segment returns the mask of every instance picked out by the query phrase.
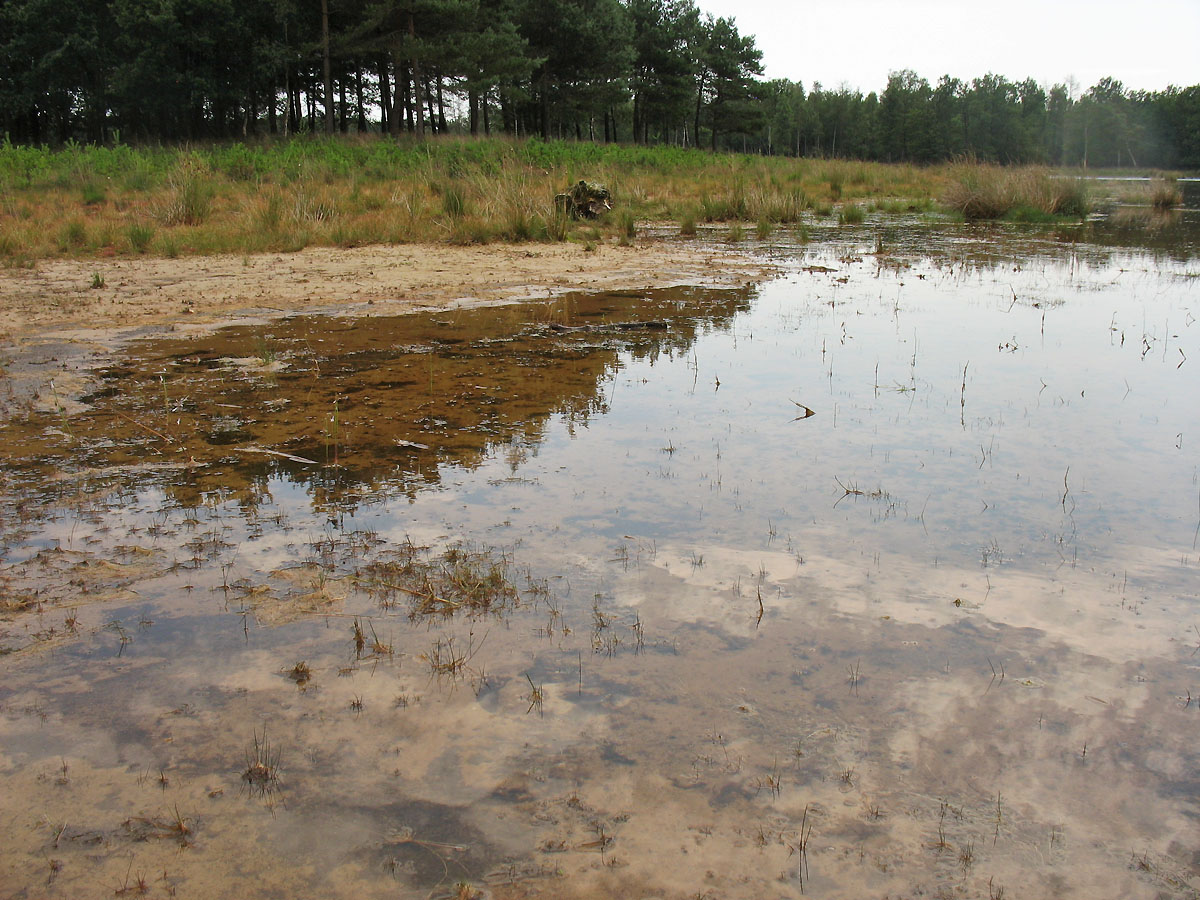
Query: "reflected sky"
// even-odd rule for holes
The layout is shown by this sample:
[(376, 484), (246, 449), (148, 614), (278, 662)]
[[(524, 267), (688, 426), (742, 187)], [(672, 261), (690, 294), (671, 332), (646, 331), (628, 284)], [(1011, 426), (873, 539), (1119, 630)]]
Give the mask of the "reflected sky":
[[(898, 895), (922, 885), (983, 896), (996, 883), (1083, 897), (1114, 883), (1123, 896), (1182, 896), (1197, 871), (1178, 841), (1193, 826), (1195, 577), (1200, 516), (1200, 351), (1196, 262), (1003, 229), (934, 232), (894, 225), (808, 245), (775, 237), (781, 277), (753, 288), (571, 296), (552, 303), (358, 321), (303, 316), (191, 338), (133, 342), (101, 372), (78, 415), (47, 412), (10, 424), (5, 460), (0, 788), (33, 812), (2, 827), (10, 883), (45, 885), (61, 896), (144, 869), (202, 894), (232, 883), (250, 895), (449, 896), (462, 879), (497, 897), (630, 895), (796, 896), (810, 889)], [(470, 610), (427, 574), (450, 569), (460, 546), (502, 571), (516, 598), (502, 610)], [(240, 773), (265, 730), (287, 751), (278, 795), (246, 796)], [(802, 877), (797, 858), (811, 823), (821, 834)], [(313, 673), (303, 685), (288, 674), (302, 661)]]

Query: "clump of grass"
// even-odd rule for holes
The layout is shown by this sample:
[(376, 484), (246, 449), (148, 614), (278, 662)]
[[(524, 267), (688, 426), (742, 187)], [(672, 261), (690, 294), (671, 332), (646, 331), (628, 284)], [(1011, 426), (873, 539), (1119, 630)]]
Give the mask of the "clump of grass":
[(246, 766), (241, 775), (242, 780), (248, 787), (251, 793), (261, 797), (270, 797), (279, 791), (281, 784), (281, 754), (279, 748), (272, 745), (265, 730), (260, 738), (257, 732), (253, 735), (253, 744), (246, 754)]
[(945, 206), (959, 213), (968, 221), (1001, 218), (1012, 208), (1013, 204), (1004, 173), (999, 168), (968, 163), (961, 166), (955, 174), (954, 180), (943, 196), (942, 201)]
[(496, 230), (484, 217), (473, 216), (459, 217), (454, 219), (449, 232), (448, 239), (450, 243), (459, 245), (480, 244), (490, 243), (495, 238)]
[(183, 225), (199, 225), (204, 223), (210, 216), (216, 191), (213, 183), (204, 176), (196, 165), (185, 165), (182, 170), (172, 175), (169, 181), (169, 193), (159, 210), (159, 219), (168, 226)]
[(1011, 222), (1031, 224), (1045, 224), (1055, 222), (1059, 217), (1039, 207), (1027, 204), (1019, 204), (1010, 209), (1003, 218)]
[(534, 240), (536, 231), (534, 219), (527, 210), (519, 208), (512, 208), (508, 212), (502, 228), (502, 233), (508, 240), (520, 243)]
[(386, 610), (405, 602), (409, 605), (409, 616), (414, 620), (454, 616), (457, 612), (472, 615), (503, 612), (520, 602), (520, 595), (508, 559), (496, 551), (461, 545), (451, 546), (437, 556), (428, 556), (425, 549), (407, 542), (389, 558), (372, 561), (361, 569), (359, 584)]
[(468, 205), (465, 191), (462, 185), (455, 183), (448, 183), (441, 186), (440, 190), (443, 212), (452, 219), (459, 219), (467, 213)]
[(528, 714), (536, 709), (540, 716), (544, 716), (544, 701), (545, 697), (543, 688), (534, 684), (528, 673), (526, 673), (526, 677), (531, 689), (530, 693), (525, 699), (529, 700)]
[(737, 179), (723, 196), (716, 196), (706, 193), (700, 197), (701, 213), (706, 222), (744, 219), (748, 217), (748, 200), (744, 181)]
[(96, 206), (104, 204), (107, 199), (107, 191), (104, 185), (93, 181), (88, 181), (81, 188), (81, 199), (85, 206)]
[(261, 334), (255, 334), (255, 354), (262, 366), (270, 366), (276, 359), (276, 353), (274, 348), (269, 341), (267, 335)]
[(839, 209), (838, 218), (839, 224), (845, 225), (850, 224), (855, 225), (864, 223), (865, 217), (865, 213), (863, 207), (857, 204), (845, 204)]
[(547, 239), (552, 242), (565, 242), (570, 232), (570, 215), (564, 211), (555, 209), (544, 221), (544, 233)]
[(756, 224), (756, 236), (758, 240), (765, 240), (770, 237), (773, 231), (773, 225), (771, 221), (765, 217), (760, 217)]
[(759, 219), (764, 219), (772, 223), (791, 224), (799, 221), (805, 209), (811, 207), (811, 200), (802, 189), (764, 189), (755, 196), (752, 206)]
[(287, 676), (299, 686), (303, 687), (307, 685), (312, 677), (311, 669), (305, 661), (299, 661), (287, 672)]
[(743, 225), (739, 222), (733, 222), (730, 226), (726, 236), (726, 240), (731, 243), (738, 243), (744, 240), (745, 236), (745, 231)]
[(688, 237), (696, 236), (697, 230), (695, 212), (689, 209), (682, 214), (679, 221), (680, 235)]
[(630, 243), (635, 236), (637, 231), (635, 218), (633, 213), (629, 208), (625, 207), (619, 210), (616, 215), (616, 224), (619, 241), (624, 245)]
[(1179, 206), (1182, 202), (1182, 194), (1176, 185), (1165, 180), (1156, 180), (1152, 185), (1150, 195), (1151, 206), (1157, 211), (1166, 212)]
[(146, 253), (151, 244), (156, 230), (149, 223), (133, 222), (126, 227), (125, 233), (130, 246), (135, 252), (142, 254)]
[(928, 211), (932, 205), (927, 197), (922, 199), (888, 199), (877, 201), (874, 205), (875, 210), (890, 215), (901, 215), (909, 213)]
[(1048, 171), (1037, 167), (1008, 168), (965, 161), (954, 167), (950, 184), (942, 196), (943, 205), (960, 214), (969, 221), (1002, 219), (1008, 217), (1018, 221), (1047, 221), (1064, 217), (1084, 218), (1091, 208), (1084, 182), (1078, 178), (1053, 178)]
[(331, 222), (339, 216), (338, 206), (333, 192), (326, 188), (315, 189), (303, 188), (295, 193), (291, 212), (292, 218), (297, 224)]
[(597, 244), (602, 241), (602, 235), (599, 229), (593, 226), (585, 226), (577, 229), (576, 234), (577, 238), (586, 243)]
[(88, 241), (87, 228), (83, 221), (76, 219), (72, 219), (61, 228), (59, 238), (59, 247), (64, 252), (84, 247)]
[(1064, 178), (1053, 180), (1050, 193), (1053, 212), (1057, 215), (1083, 219), (1091, 212), (1092, 206), (1088, 193), (1086, 182), (1080, 178)]
[(273, 191), (264, 197), (260, 197), (252, 212), (252, 219), (254, 224), (259, 230), (267, 232), (276, 232), (281, 226), (284, 211), (283, 198), (277, 191)]

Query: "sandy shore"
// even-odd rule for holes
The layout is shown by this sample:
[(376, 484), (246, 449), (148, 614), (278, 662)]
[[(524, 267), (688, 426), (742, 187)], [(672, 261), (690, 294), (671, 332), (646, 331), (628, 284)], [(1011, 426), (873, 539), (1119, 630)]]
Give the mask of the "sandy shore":
[(0, 339), (19, 344), (39, 335), (80, 329), (122, 332), (180, 322), (216, 324), (245, 317), (334, 308), (349, 314), (384, 314), (462, 303), (480, 304), (554, 296), (570, 291), (633, 290), (677, 284), (737, 284), (762, 277), (770, 267), (759, 258), (693, 242), (645, 239), (632, 246), (601, 245), (590, 251), (577, 244), (496, 245), (461, 247), (438, 245), (373, 246), (356, 248), (311, 248), (296, 253), (234, 256), (41, 261), (34, 268), (0, 270)]

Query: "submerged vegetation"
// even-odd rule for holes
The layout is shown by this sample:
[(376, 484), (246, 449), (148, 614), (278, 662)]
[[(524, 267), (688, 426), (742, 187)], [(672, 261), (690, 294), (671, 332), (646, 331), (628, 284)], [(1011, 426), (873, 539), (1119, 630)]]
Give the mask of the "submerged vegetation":
[[(1081, 179), (1042, 167), (1004, 167), (971, 161), (935, 166), (721, 154), (677, 148), (529, 140), (445, 138), (424, 141), (363, 137), (309, 138), (175, 149), (69, 145), (59, 150), (0, 144), (0, 261), (19, 266), (47, 257), (164, 256), (293, 251), (308, 247), (424, 242), (456, 243), (576, 241), (591, 247), (601, 239), (626, 244), (638, 235), (638, 223), (652, 223), (693, 235), (698, 223), (751, 226), (761, 239), (778, 226), (800, 229), (823, 219), (860, 225), (866, 216), (925, 215), (940, 209), (966, 218), (1034, 221), (1083, 218), (1091, 208)], [(597, 222), (575, 222), (555, 207), (555, 194), (581, 177), (603, 182), (612, 192), (614, 208)], [(1179, 203), (1178, 188), (1162, 180), (1144, 202), (1165, 210)]]

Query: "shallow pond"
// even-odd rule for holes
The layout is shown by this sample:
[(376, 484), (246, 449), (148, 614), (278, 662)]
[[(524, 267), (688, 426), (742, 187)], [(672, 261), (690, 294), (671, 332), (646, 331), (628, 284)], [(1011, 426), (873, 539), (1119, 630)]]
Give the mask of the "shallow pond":
[(315, 316), (130, 343), (75, 400), (43, 390), (43, 411), (9, 415), (5, 450), (0, 665), (0, 894), (7, 896), (474, 897), (1058, 896), (1195, 897), (1200, 889), (1200, 667), (1200, 432), (1200, 264), (1192, 257), (992, 231), (891, 225), (804, 247), (778, 238), (779, 279), (738, 290), (677, 289), (383, 319)]

